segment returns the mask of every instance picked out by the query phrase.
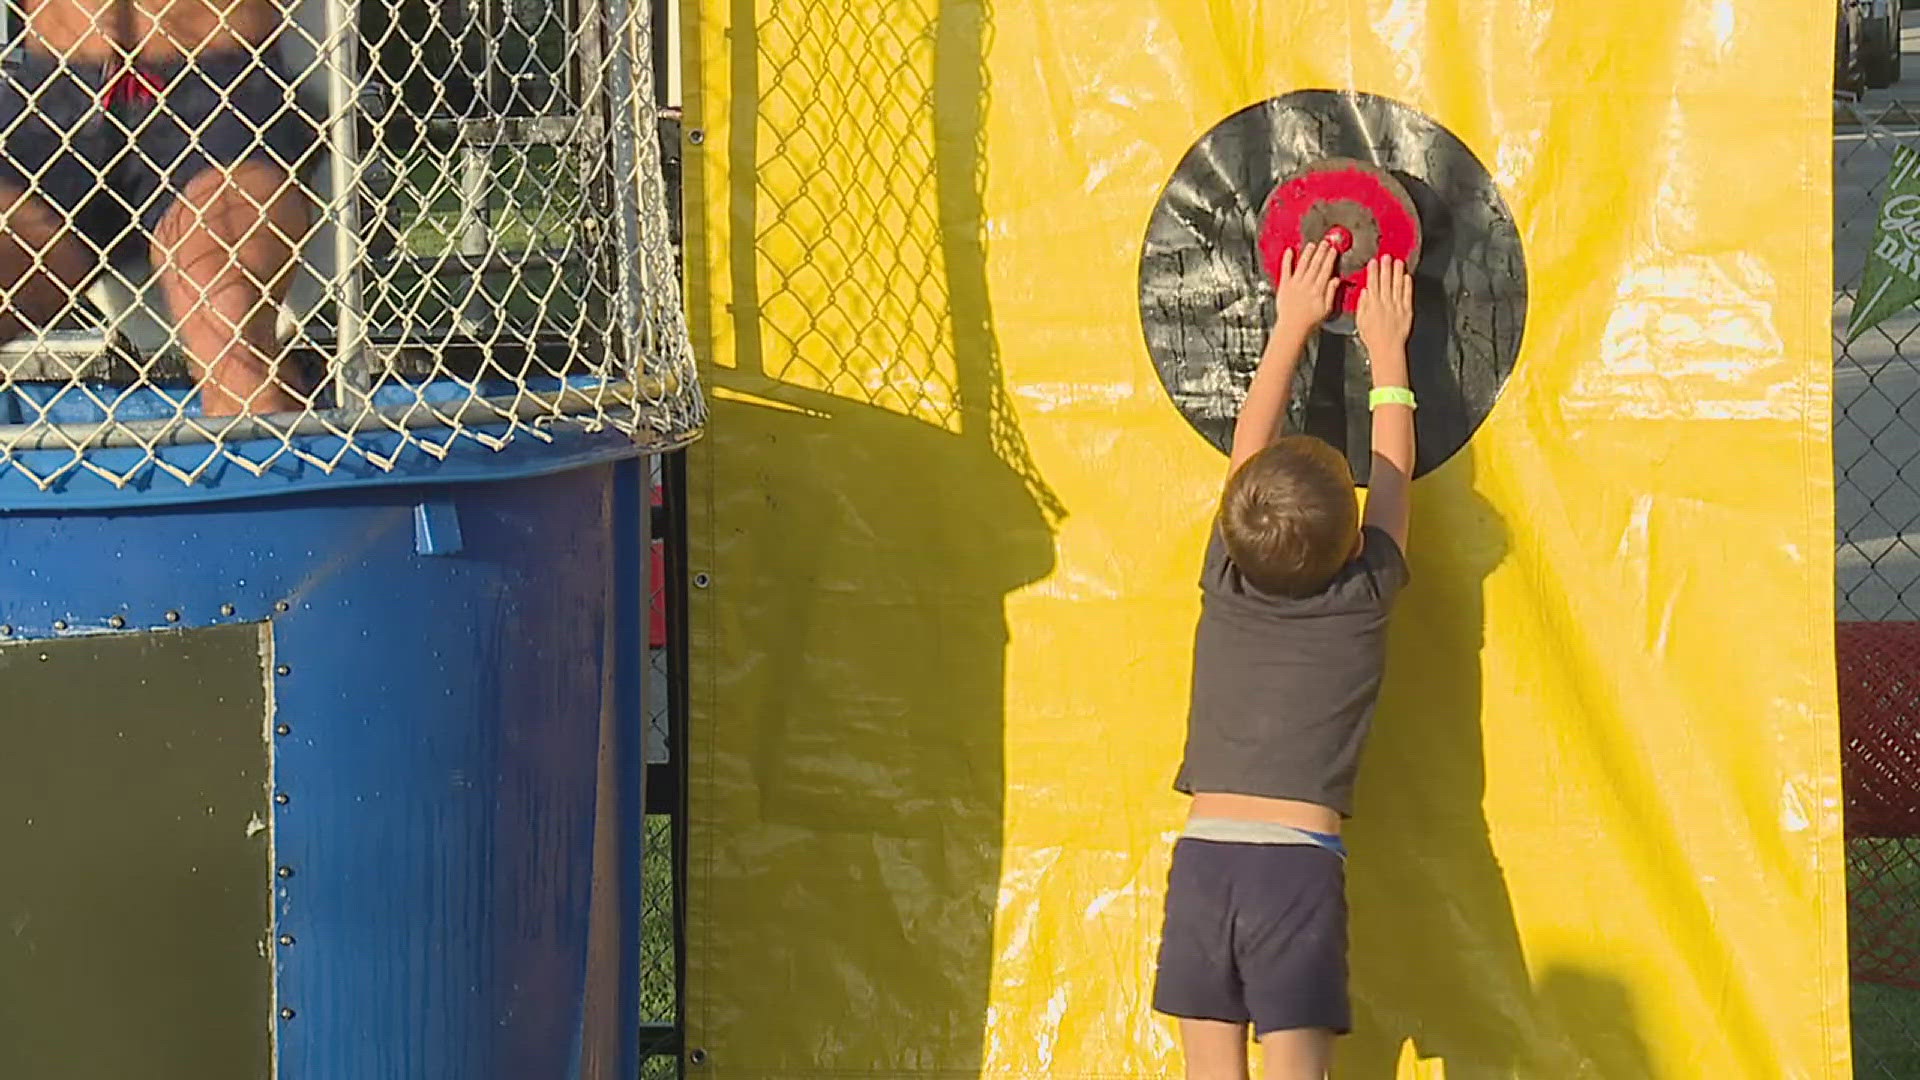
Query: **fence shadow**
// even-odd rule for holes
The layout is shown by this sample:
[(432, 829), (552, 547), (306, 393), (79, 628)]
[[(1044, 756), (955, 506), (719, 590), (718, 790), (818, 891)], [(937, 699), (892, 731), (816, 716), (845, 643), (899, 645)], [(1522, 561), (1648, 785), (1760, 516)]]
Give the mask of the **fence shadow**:
[[(840, 3), (740, 3), (731, 9), (728, 136), (729, 190), (714, 193), (731, 224), (724, 302), (733, 363), (704, 372), (715, 398), (702, 467), (710, 471), (713, 569), (712, 714), (696, 720), (690, 1029), (712, 1062), (764, 1075), (834, 1072), (972, 1073), (982, 1066), (1001, 862), (1007, 594), (1051, 571), (1060, 506), (1029, 459), (1005, 392), (987, 285), (982, 137), (988, 9), (982, 3), (923, 0), (851, 17)], [(695, 311), (695, 339), (706, 357), (718, 332)]]

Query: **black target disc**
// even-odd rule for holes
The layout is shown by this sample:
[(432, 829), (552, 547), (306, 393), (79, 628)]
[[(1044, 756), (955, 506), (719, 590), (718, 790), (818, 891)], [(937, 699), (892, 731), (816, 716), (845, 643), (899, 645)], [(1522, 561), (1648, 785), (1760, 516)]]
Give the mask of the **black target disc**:
[[(1409, 348), (1419, 446), (1416, 476), (1428, 472), (1461, 450), (1491, 409), (1519, 354), (1527, 300), (1525, 260), (1512, 216), (1486, 168), (1456, 136), (1416, 109), (1376, 95), (1310, 89), (1278, 97), (1234, 113), (1205, 133), (1183, 158), (1164, 190), (1149, 222), (1140, 262), (1140, 306), (1146, 342), (1157, 372), (1175, 405), (1199, 433), (1224, 453), (1230, 449), (1233, 424), (1271, 327), (1273, 287), (1258, 250), (1263, 209), (1281, 181), (1329, 158), (1351, 158), (1378, 168), (1397, 180), (1420, 217), (1420, 256), (1415, 272), (1415, 322)], [(1290, 407), (1289, 426), (1325, 439), (1346, 453), (1359, 480), (1365, 482), (1369, 457), (1368, 371), (1358, 340), (1323, 332), (1307, 347)]]

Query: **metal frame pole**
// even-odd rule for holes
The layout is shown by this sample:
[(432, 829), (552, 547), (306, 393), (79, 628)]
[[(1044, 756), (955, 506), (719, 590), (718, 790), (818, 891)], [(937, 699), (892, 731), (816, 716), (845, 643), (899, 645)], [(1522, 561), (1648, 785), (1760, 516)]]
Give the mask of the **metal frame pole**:
[(615, 739), (619, 872), (622, 883), (617, 907), (619, 959), (615, 1008), (618, 1026), (617, 1052), (610, 1071), (616, 1079), (640, 1076), (642, 1052), (642, 986), (644, 961), (646, 802), (646, 746), (648, 685), (651, 675), (647, 652), (651, 589), (650, 457), (624, 460), (612, 468), (614, 483), (616, 631), (609, 661), (617, 665), (615, 676), (618, 724)]
[(362, 290), (362, 238), (360, 234), (359, 191), (360, 166), (357, 135), (358, 101), (358, 0), (326, 0), (326, 43), (324, 49), (328, 89), (331, 199), (328, 210), (334, 218), (334, 293), (336, 308), (335, 384), (344, 394), (339, 404), (346, 406), (345, 392), (354, 394), (362, 411), (371, 407), (369, 358), (366, 354), (366, 323)]
[[(625, 362), (629, 377), (638, 377), (650, 342), (646, 330), (646, 285), (640, 266), (644, 250), (638, 190), (640, 157), (635, 141), (639, 136), (636, 113), (643, 110), (650, 119), (655, 114), (651, 98), (638, 99), (634, 76), (635, 30), (629, 0), (606, 0), (604, 8), (607, 28), (608, 110), (620, 244), (618, 260), (620, 314)], [(650, 121), (643, 137), (656, 138)]]

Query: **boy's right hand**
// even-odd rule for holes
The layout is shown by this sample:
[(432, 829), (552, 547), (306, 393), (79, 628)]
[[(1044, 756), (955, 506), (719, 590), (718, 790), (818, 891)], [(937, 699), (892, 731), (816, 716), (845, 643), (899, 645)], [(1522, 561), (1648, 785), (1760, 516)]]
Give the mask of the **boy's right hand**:
[(1369, 263), (1366, 284), (1359, 298), (1355, 317), (1357, 333), (1370, 358), (1375, 361), (1375, 383), (1381, 379), (1380, 362), (1385, 360), (1390, 367), (1397, 358), (1401, 372), (1386, 374), (1404, 379), (1404, 356), (1412, 322), (1412, 279), (1403, 261), (1390, 258), (1377, 258)]
[(1296, 347), (1304, 342), (1330, 314), (1340, 283), (1336, 271), (1339, 252), (1331, 245), (1315, 241), (1307, 245), (1297, 254), (1290, 249), (1283, 253), (1280, 274), (1275, 293), (1276, 318), (1273, 334), (1290, 342)]

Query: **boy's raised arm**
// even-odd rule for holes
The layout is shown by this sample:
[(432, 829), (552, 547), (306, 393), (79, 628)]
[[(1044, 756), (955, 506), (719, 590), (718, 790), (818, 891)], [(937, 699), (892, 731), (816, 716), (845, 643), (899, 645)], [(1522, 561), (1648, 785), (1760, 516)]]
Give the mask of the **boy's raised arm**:
[(1229, 473), (1236, 472), (1245, 461), (1270, 445), (1281, 434), (1297, 367), (1307, 339), (1330, 313), (1339, 282), (1335, 274), (1338, 252), (1330, 245), (1317, 242), (1306, 246), (1297, 256), (1291, 251), (1284, 253), (1275, 298), (1276, 320), (1257, 370), (1237, 418), (1233, 439)]
[(1371, 444), (1372, 452), (1364, 523), (1386, 531), (1405, 553), (1410, 520), (1410, 481), (1415, 459), (1414, 403), (1408, 376), (1407, 342), (1412, 322), (1412, 279), (1401, 261), (1388, 259), (1372, 262), (1356, 314), (1357, 333), (1369, 356), (1373, 379)]

